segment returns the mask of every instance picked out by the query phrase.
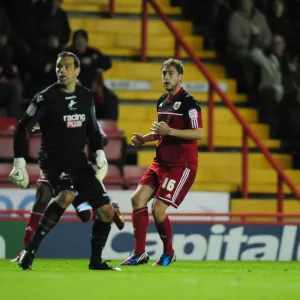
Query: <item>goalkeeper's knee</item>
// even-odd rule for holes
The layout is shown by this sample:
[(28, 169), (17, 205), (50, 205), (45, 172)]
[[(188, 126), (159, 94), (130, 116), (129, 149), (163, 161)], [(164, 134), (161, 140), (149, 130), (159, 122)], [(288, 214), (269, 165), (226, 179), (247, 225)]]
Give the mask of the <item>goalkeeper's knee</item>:
[(95, 213), (93, 209), (86, 209), (88, 210), (77, 211), (77, 215), (83, 223), (93, 220), (94, 220), (95, 216)]

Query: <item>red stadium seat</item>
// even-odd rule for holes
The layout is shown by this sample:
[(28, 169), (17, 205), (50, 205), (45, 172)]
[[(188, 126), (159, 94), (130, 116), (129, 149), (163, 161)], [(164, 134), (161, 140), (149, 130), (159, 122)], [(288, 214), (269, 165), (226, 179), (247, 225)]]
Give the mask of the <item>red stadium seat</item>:
[(15, 129), (18, 122), (18, 120), (14, 118), (6, 117), (0, 117), (0, 132), (14, 132)]
[(122, 159), (123, 153), (123, 139), (117, 138), (109, 137), (109, 141), (107, 146), (105, 146), (104, 151), (105, 149), (106, 156), (109, 161), (118, 161)]
[(125, 180), (138, 180), (143, 176), (147, 169), (147, 168), (137, 166), (133, 165), (125, 165), (124, 168), (124, 176)]
[(107, 135), (116, 135), (120, 136), (122, 135), (122, 131), (117, 127), (117, 123), (115, 121), (111, 120), (99, 120), (100, 123), (102, 128)]
[(122, 189), (124, 184), (124, 181), (118, 168), (114, 165), (109, 165), (108, 172), (104, 180), (105, 187), (108, 189)]
[(104, 182), (123, 182), (123, 179), (118, 168), (114, 165), (109, 165), (107, 174), (104, 180)]
[(124, 165), (124, 177), (125, 185), (129, 187), (130, 189), (132, 186), (136, 186), (144, 174), (146, 172), (147, 168), (145, 168), (137, 166), (126, 165), (125, 167)]
[(8, 177), (10, 172), (11, 172), (13, 165), (12, 163), (1, 163), (0, 166), (0, 182), (3, 183), (8, 183), (9, 181)]
[(0, 159), (8, 159), (12, 160), (14, 158), (13, 147), (13, 141), (14, 139), (12, 134), (8, 134), (2, 133), (0, 131)]
[(117, 166), (122, 174), (123, 174), (123, 169), (125, 158), (126, 147), (126, 143), (124, 137), (118, 136), (120, 137), (112, 136), (108, 136), (109, 141), (107, 146), (105, 146), (104, 150), (108, 161), (110, 165), (112, 164)]
[(37, 164), (31, 163), (33, 164), (27, 164), (26, 167), (31, 183), (33, 181), (37, 181), (39, 177), (40, 171), (39, 165)]
[(40, 148), (41, 142), (41, 136), (39, 135), (35, 136), (31, 136), (29, 140), (29, 149), (28, 154), (29, 158), (33, 160), (37, 160), (38, 158), (38, 153)]

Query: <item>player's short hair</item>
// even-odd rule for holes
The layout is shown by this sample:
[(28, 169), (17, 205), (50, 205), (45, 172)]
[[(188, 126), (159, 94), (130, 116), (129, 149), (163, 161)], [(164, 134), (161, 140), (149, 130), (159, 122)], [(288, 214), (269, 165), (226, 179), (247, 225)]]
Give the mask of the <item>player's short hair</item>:
[(170, 58), (169, 59), (163, 62), (162, 65), (161, 69), (165, 68), (163, 67), (167, 67), (171, 66), (175, 67), (178, 73), (179, 74), (183, 74), (184, 72), (184, 68), (182, 62), (176, 59)]
[(63, 57), (73, 57), (74, 59), (74, 65), (76, 69), (80, 67), (80, 61), (79, 59), (74, 53), (66, 51), (64, 51), (58, 54), (58, 58)]

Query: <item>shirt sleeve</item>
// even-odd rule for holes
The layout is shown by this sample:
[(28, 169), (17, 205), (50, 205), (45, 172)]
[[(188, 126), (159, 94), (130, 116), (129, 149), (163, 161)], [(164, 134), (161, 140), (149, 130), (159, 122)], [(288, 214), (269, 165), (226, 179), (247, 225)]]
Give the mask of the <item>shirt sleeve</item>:
[(202, 118), (202, 114), (201, 109), (199, 104), (196, 100), (192, 99), (194, 100), (189, 100), (188, 102), (186, 114), (186, 118), (188, 123), (189, 128), (192, 129), (199, 128), (203, 128)]
[(90, 109), (87, 126), (87, 133), (90, 149), (93, 153), (101, 149), (103, 150), (103, 146), (102, 135), (100, 131), (99, 124), (97, 120), (95, 112), (95, 108), (93, 100), (92, 99), (92, 103)]
[(43, 94), (37, 94), (33, 99), (22, 118), (19, 122), (15, 131), (14, 138), (14, 158), (22, 158), (26, 157), (27, 153), (27, 144), (29, 135), (34, 125), (42, 118), (45, 113), (45, 100)]
[(157, 113), (159, 109), (159, 106), (160, 108), (164, 100), (166, 95), (163, 95), (158, 99), (156, 107), (157, 109)]
[(108, 138), (99, 121), (97, 121), (100, 133), (102, 137), (103, 146), (106, 146), (108, 143)]

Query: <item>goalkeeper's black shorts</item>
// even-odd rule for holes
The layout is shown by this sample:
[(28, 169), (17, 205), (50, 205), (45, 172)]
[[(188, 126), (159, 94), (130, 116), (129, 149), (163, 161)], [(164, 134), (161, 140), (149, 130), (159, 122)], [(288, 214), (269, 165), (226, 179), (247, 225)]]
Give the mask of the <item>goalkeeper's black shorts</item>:
[(93, 207), (94, 210), (102, 206), (110, 203), (110, 200), (106, 190), (104, 184), (98, 180), (95, 176), (95, 171), (88, 161), (84, 162), (80, 164), (58, 165), (54, 162), (44, 161), (40, 166), (42, 171), (42, 175), (39, 180), (40, 181), (48, 182), (54, 193), (57, 194), (62, 191), (68, 190), (77, 191), (81, 197)]

